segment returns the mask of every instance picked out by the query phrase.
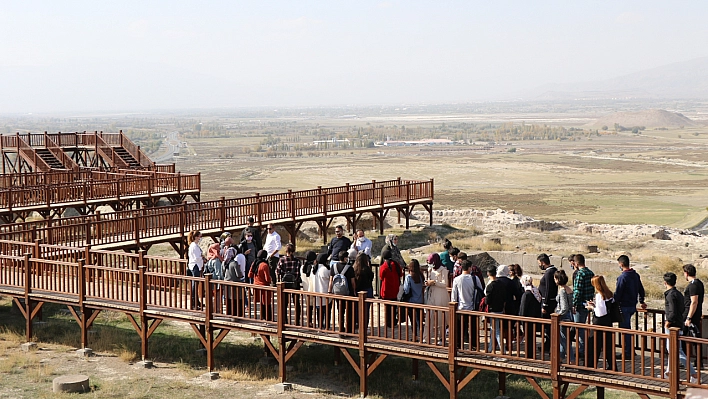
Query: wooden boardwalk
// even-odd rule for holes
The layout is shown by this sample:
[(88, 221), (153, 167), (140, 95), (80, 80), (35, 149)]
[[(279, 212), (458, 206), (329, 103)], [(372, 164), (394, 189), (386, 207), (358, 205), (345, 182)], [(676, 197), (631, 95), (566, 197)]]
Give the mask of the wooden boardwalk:
[[(46, 302), (66, 305), (81, 327), (82, 348), (88, 344), (88, 330), (100, 311), (109, 310), (125, 313), (140, 336), (143, 360), (149, 358), (149, 338), (163, 320), (173, 320), (189, 323), (207, 350), (207, 365), (210, 371), (214, 369), (213, 352), (230, 331), (250, 332), (261, 336), (269, 352), (279, 361), (280, 380), (287, 381), (286, 364), (305, 342), (316, 342), (334, 347), (339, 361), (348, 363), (360, 377), (360, 393), (367, 395), (367, 379), (388, 355), (413, 359), (413, 373), (417, 376), (420, 361), (429, 367), (453, 398), (483, 370), (498, 371), (500, 391), (505, 391), (505, 373), (523, 375), (543, 398), (573, 398), (589, 386), (596, 386), (600, 397), (607, 387), (632, 392), (646, 399), (647, 395), (680, 398), (689, 386), (708, 386), (708, 375), (700, 374), (698, 383), (690, 384), (684, 371), (661, 378), (669, 361), (671, 370), (680, 369), (677, 357), (666, 354), (677, 351), (682, 342), (688, 344), (688, 361), (702, 363), (695, 349), (703, 350), (708, 340), (681, 338), (676, 328), (669, 334), (560, 322), (557, 316), (544, 320), (457, 310), (456, 303), (441, 307), (400, 303), (367, 298), (364, 292), (353, 298), (283, 289), (283, 285), (268, 287), (212, 280), (210, 275), (200, 278), (170, 274), (168, 270), (157, 270), (155, 260), (141, 254), (124, 254), (136, 262), (130, 265), (97, 266), (98, 256), (92, 255), (93, 262), (48, 260), (26, 256), (0, 255), (0, 294), (10, 295), (25, 316), (27, 339), (32, 340), (32, 320)], [(560, 357), (560, 330), (574, 327), (578, 332), (575, 337), (566, 339), (576, 358), (570, 361)], [(592, 363), (592, 358), (601, 358), (599, 345), (589, 344), (601, 335), (612, 343), (611, 360)], [(631, 358), (624, 358), (624, 333), (633, 341)], [(553, 392), (543, 392), (538, 384), (539, 379), (552, 380)], [(396, 313), (401, 322), (386, 326), (387, 312)], [(543, 329), (548, 329), (551, 341), (550, 350), (543, 347)], [(586, 343), (586, 356), (579, 352), (578, 345), (582, 337)], [(502, 338), (498, 344), (495, 337), (498, 330)], [(579, 384), (570, 393), (569, 384)], [(615, 370), (604, 370), (613, 363)]]
[(384, 221), (390, 210), (395, 210), (405, 217), (405, 224), (408, 229), (411, 212), (419, 204), (429, 212), (431, 225), (434, 194), (433, 181), (409, 181), (398, 179), (394, 180), (316, 189), (229, 199), (175, 205), (69, 218), (43, 220), (34, 222), (0, 225), (0, 240), (23, 242), (32, 242), (39, 240), (45, 244), (56, 244), (77, 247), (90, 246), (97, 249), (148, 249), (156, 243), (171, 243), (180, 256), (184, 256), (186, 249), (185, 237), (187, 232), (198, 229), (208, 236), (218, 237), (223, 231), (239, 231), (246, 226), (248, 217), (254, 217), (257, 225), (264, 226), (269, 223), (282, 225), (290, 235), (291, 242), (303, 223), (309, 221), (317, 223), (326, 242), (326, 232), (335, 217), (345, 217), (353, 230), (364, 214), (372, 214), (382, 234)]
[(88, 170), (66, 171), (10, 174), (0, 176), (0, 219), (8, 223), (12, 223), (19, 219), (23, 221), (35, 211), (45, 218), (59, 217), (68, 208), (76, 209), (81, 215), (94, 214), (98, 206), (110, 206), (115, 211), (133, 208), (154, 207), (160, 199), (167, 199), (173, 204), (181, 203), (188, 195), (198, 202), (200, 198), (201, 184), (200, 175), (149, 171), (141, 171), (123, 170), (118, 173)]

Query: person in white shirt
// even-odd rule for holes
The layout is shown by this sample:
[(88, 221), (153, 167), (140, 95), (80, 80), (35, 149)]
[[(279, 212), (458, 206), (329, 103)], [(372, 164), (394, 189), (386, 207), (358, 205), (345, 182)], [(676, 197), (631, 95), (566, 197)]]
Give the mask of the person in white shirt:
[[(202, 235), (200, 231), (195, 230), (189, 232), (187, 236), (187, 240), (189, 244), (188, 255), (188, 266), (187, 275), (194, 277), (201, 277), (204, 269), (204, 258), (202, 250), (198, 243), (201, 241)], [(202, 286), (201, 284), (197, 285), (192, 281), (191, 288), (191, 308), (197, 310), (201, 310), (201, 298), (203, 297)]]
[(271, 277), (272, 285), (275, 285), (276, 278), (275, 271), (279, 261), (279, 251), (282, 249), (281, 238), (279, 234), (276, 231), (273, 224), (267, 224), (267, 233), (266, 238), (263, 249), (268, 253), (268, 263), (270, 271)]
[[(603, 276), (597, 275), (591, 278), (591, 283), (595, 290), (595, 299), (586, 303), (586, 308), (593, 313), (592, 324), (607, 327), (612, 327), (612, 320), (608, 308), (613, 303), (613, 293), (608, 287)], [(591, 348), (586, 348), (586, 367), (595, 367), (595, 355), (603, 351), (604, 363), (604, 369), (617, 370), (617, 366), (612, 359), (614, 350), (614, 336), (612, 333), (596, 331), (593, 338), (589, 343)]]
[(352, 242), (351, 249), (357, 250), (357, 253), (364, 253), (371, 258), (371, 254), (372, 244), (371, 240), (366, 237), (364, 231), (361, 229), (357, 229), (355, 240)]
[[(476, 311), (483, 295), (484, 290), (477, 276), (471, 275), (470, 270), (473, 264), (468, 260), (463, 260), (459, 263), (463, 272), (453, 280), (451, 296), (451, 300), (458, 303), (458, 309)], [(459, 317), (456, 321), (456, 331), (462, 334), (463, 342), (469, 342), (473, 348), (476, 347), (476, 339), (470, 343), (470, 337), (477, 337), (478, 316), (464, 315), (461, 322)]]

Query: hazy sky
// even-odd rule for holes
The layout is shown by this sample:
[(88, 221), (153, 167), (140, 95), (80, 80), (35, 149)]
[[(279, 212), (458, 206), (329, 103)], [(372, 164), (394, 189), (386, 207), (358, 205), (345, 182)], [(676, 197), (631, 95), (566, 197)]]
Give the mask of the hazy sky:
[(708, 1), (458, 1), (311, 2), (307, 1), (191, 1), (85, 1), (0, 1), (0, 113), (7, 113), (188, 108), (451, 102), (512, 98), (525, 90), (545, 84), (602, 79), (708, 55)]

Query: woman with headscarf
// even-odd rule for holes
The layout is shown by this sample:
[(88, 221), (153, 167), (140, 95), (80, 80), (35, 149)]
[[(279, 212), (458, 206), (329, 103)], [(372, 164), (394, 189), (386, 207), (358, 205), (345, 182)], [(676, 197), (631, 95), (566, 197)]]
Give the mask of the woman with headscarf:
[[(528, 275), (521, 276), (521, 283), (524, 289), (524, 293), (521, 298), (521, 302), (519, 310), (519, 316), (537, 318), (542, 318), (541, 307), (542, 298), (539, 289), (534, 287), (532, 277)], [(538, 333), (542, 333), (542, 326), (537, 323), (524, 323), (525, 348), (526, 358), (534, 358), (536, 336)]]
[(406, 266), (406, 263), (402, 256), (401, 252), (398, 246), (398, 236), (394, 234), (388, 234), (385, 239), (385, 244), (381, 252), (381, 256), (380, 265), (383, 265), (384, 260), (388, 258), (383, 255), (391, 254), (387, 256), (402, 268)]
[[(441, 306), (448, 306), (450, 301), (450, 297), (447, 291), (449, 274), (448, 269), (444, 267), (438, 253), (431, 253), (428, 257), (427, 261), (429, 268), (429, 276), (425, 283), (427, 290), (425, 297), (425, 301), (426, 305)], [(438, 317), (437, 324), (434, 320), (429, 320), (426, 330), (428, 336), (432, 329), (438, 341), (438, 344), (442, 344), (445, 328), (443, 315), (443, 311), (438, 311)]]

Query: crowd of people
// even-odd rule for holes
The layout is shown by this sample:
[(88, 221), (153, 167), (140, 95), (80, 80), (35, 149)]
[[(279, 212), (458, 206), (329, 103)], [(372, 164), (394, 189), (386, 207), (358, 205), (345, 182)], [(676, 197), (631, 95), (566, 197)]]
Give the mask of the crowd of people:
[[(549, 319), (555, 312), (561, 321), (608, 326), (617, 323), (620, 328), (631, 329), (630, 321), (638, 307), (646, 309), (644, 286), (638, 273), (631, 267), (629, 257), (623, 254), (617, 260), (620, 271), (613, 293), (603, 275), (596, 275), (587, 266), (583, 254), (575, 254), (568, 257), (573, 274), (552, 265), (549, 255), (541, 254), (536, 258), (542, 275), (538, 283), (517, 264), (486, 268), (484, 272), (448, 240), (443, 241), (443, 252), (428, 254), (426, 269), (416, 259), (404, 262), (396, 235), (389, 234), (381, 251), (378, 272), (380, 281), (379, 298), (387, 301), (384, 307), (385, 327), (390, 328), (406, 321), (418, 331), (422, 323), (430, 323), (423, 341), (435, 339), (441, 344), (449, 327), (442, 318), (443, 311), (427, 318), (422, 309), (409, 306), (403, 315), (397, 310), (401, 302), (441, 306), (456, 302), (459, 309), (543, 319)], [(249, 283), (259, 286), (271, 286), (278, 282), (285, 282), (284, 288), (345, 297), (365, 292), (367, 298), (374, 298), (375, 269), (372, 265), (372, 243), (361, 229), (356, 231), (353, 241), (346, 236), (343, 226), (335, 226), (335, 236), (320, 254), (308, 250), (302, 259), (295, 256), (294, 244), (287, 244), (283, 256), (281, 239), (274, 226), (268, 223), (265, 234), (249, 217), (248, 226), (241, 233), (238, 244), (230, 233), (223, 233), (220, 241), (210, 245), (205, 257), (199, 244), (202, 234), (195, 230), (188, 235), (189, 275), (199, 277), (208, 271), (214, 279)], [(688, 283), (682, 295), (676, 288), (678, 275), (667, 272), (663, 277), (665, 288), (665, 334), (672, 327), (681, 328), (683, 334), (700, 334), (704, 288), (692, 264), (683, 265), (683, 276)], [(309, 296), (303, 304), (299, 294), (283, 298), (294, 303), (296, 324), (302, 321), (329, 330), (335, 307), (340, 332), (352, 334), (358, 326), (358, 309), (351, 300), (335, 299), (331, 295)], [(617, 369), (613, 359), (615, 342), (610, 333), (586, 334), (584, 328), (561, 327), (560, 354), (571, 362), (585, 358), (586, 367), (595, 367), (596, 357), (583, 355), (603, 353), (605, 369)], [(273, 317), (273, 292), (261, 290), (250, 305), (247, 299), (227, 302), (227, 313), (241, 315), (245, 306), (259, 304), (261, 317), (270, 321)], [(494, 336), (487, 339), (487, 352), (504, 353), (504, 330), (499, 318), (490, 317)], [(470, 334), (476, 337), (478, 326), (463, 318), (455, 327), (468, 343)], [(546, 354), (551, 350), (550, 325), (545, 324), (540, 333)], [(634, 351), (632, 334), (624, 334), (624, 358), (629, 359)], [(691, 380), (697, 377), (682, 348), (678, 355), (683, 367), (688, 366)], [(201, 305), (201, 294), (192, 290), (192, 304), (198, 309)], [(534, 353), (535, 340), (526, 340), (526, 354)], [(521, 324), (511, 323), (512, 336), (516, 336)], [(367, 303), (365, 320), (369, 320), (370, 304)], [(303, 305), (306, 316), (303, 320)]]

